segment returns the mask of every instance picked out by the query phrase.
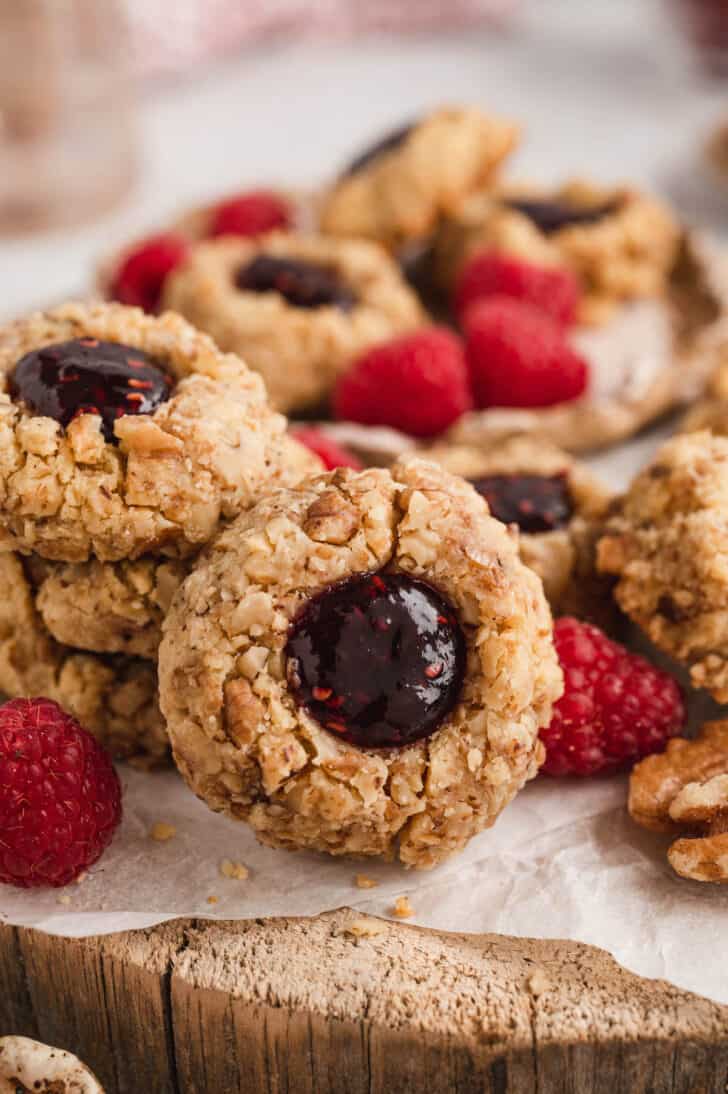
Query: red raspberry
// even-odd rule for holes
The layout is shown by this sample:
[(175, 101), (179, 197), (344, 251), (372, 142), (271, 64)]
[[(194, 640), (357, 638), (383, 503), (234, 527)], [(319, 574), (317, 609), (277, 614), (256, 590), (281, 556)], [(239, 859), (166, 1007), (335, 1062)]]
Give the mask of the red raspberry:
[(473, 406), (461, 340), (446, 328), (430, 327), (401, 337), (368, 350), (355, 361), (349, 372), (342, 377), (335, 391), (333, 405), (335, 417), (372, 425), (388, 425), (415, 436), (427, 437), (441, 433)]
[(149, 314), (158, 310), (166, 277), (187, 258), (188, 244), (183, 237), (170, 233), (148, 237), (127, 253), (117, 271), (110, 289), (111, 298), (123, 304), (140, 307)]
[(494, 251), (478, 252), (465, 266), (458, 280), (454, 295), (454, 309), (462, 323), (469, 306), (484, 297), (502, 295), (522, 300), (548, 315), (562, 326), (568, 326), (574, 322), (580, 300), (581, 292), (578, 280), (569, 269), (538, 266), (512, 255)]
[(529, 304), (501, 295), (486, 298), (471, 305), (465, 317), (466, 352), (476, 404), (480, 407), (536, 407), (549, 406), (575, 399), (585, 391), (588, 380), (588, 364), (569, 345), (560, 326), (552, 319)]
[(244, 193), (222, 202), (213, 210), (208, 235), (212, 237), (223, 235), (235, 235), (247, 237), (257, 236), (276, 229), (285, 229), (291, 227), (293, 220), (293, 211), (289, 202), (273, 191), (257, 190)]
[(322, 430), (311, 427), (301, 427), (291, 430), (291, 435), (299, 442), (318, 455), (323, 462), (327, 470), (333, 470), (338, 467), (348, 467), (357, 470), (363, 470), (362, 462), (345, 448), (328, 436)]
[(554, 630), (555, 645), (565, 677), (565, 693), (555, 706), (551, 724), (540, 733), (546, 749), (546, 760), (541, 770), (550, 775), (573, 775), (584, 776), (627, 769), (646, 755), (663, 750), (667, 740), (683, 728), (686, 715), (682, 693), (675, 680), (609, 638), (595, 626), (564, 616), (556, 622)]
[(0, 706), (0, 882), (24, 887), (63, 886), (74, 880), (81, 872), (96, 862), (108, 845), (121, 819), (121, 787), (113, 765), (97, 741), (51, 699), (15, 699)]

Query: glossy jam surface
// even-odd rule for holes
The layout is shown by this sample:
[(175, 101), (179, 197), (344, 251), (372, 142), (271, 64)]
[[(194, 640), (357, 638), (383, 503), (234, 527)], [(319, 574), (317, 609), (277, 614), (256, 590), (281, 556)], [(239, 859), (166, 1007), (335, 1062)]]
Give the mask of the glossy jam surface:
[(127, 345), (88, 338), (84, 338), (46, 346), (31, 352), (19, 360), (9, 377), (9, 392), (14, 401), (21, 402), (37, 415), (51, 417), (65, 427), (80, 414), (100, 414), (102, 431), (107, 442), (115, 443), (114, 422), (124, 415), (151, 414), (169, 398), (173, 385), (173, 378), (143, 352)]
[(402, 145), (414, 127), (414, 123), (408, 123), (392, 132), (366, 149), (348, 165), (342, 176), (347, 177), (357, 172), (388, 152), (393, 151)]
[(261, 292), (278, 291), (292, 306), (308, 309), (314, 309), (325, 306), (334, 306), (345, 312), (350, 311), (357, 302), (356, 295), (342, 280), (335, 268), (330, 266), (282, 256), (261, 254), (238, 270), (235, 280), (237, 288), (244, 291)]
[(288, 682), (298, 702), (325, 728), (338, 737), (362, 748), (386, 748), (402, 746), (429, 736), (439, 727), (458, 702), (465, 671), (466, 641), (451, 605), (428, 584), (402, 573), (362, 574), (332, 586), (310, 600), (291, 625), (286, 649)]
[(550, 476), (543, 476), (531, 474), (497, 474), (470, 479), (473, 486), (487, 501), (492, 515), (505, 524), (515, 523), (525, 533), (547, 532), (566, 526), (573, 515), (573, 503), (566, 472)]
[(587, 225), (596, 223), (617, 210), (617, 203), (612, 201), (592, 206), (583, 206), (571, 205), (566, 202), (542, 200), (512, 199), (505, 202), (510, 208), (527, 216), (546, 236), (567, 227)]

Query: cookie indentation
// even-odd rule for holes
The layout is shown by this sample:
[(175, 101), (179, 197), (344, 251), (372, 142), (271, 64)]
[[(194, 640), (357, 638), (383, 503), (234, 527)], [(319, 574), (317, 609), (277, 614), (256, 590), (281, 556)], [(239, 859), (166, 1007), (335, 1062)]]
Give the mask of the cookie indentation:
[(469, 479), (477, 492), (487, 500), (492, 516), (506, 524), (516, 523), (523, 533), (547, 532), (567, 526), (575, 512), (566, 471), (554, 475), (544, 476), (533, 474), (495, 474)]
[(447, 717), (459, 699), (465, 668), (465, 639), (452, 606), (429, 584), (401, 573), (358, 575), (332, 586), (313, 598), (292, 623), (286, 648), (288, 682), (297, 700), (329, 732), (362, 748), (388, 748), (406, 745), (431, 735)]
[(91, 338), (81, 338), (42, 347), (27, 354), (19, 360), (9, 377), (9, 393), (16, 402), (21, 402), (35, 414), (53, 419), (65, 427), (80, 414), (92, 414), (101, 416), (101, 430), (107, 442), (118, 443), (113, 430), (116, 420), (126, 415), (151, 414), (170, 397), (174, 380), (148, 355), (139, 349), (123, 344)]
[(315, 309), (326, 306), (333, 306), (345, 312), (351, 311), (357, 303), (357, 296), (343, 281), (338, 272), (333, 266), (271, 254), (258, 254), (248, 263), (239, 269), (235, 277), (236, 287), (243, 291), (262, 293), (276, 291), (292, 306), (307, 309)]
[(557, 201), (513, 198), (505, 201), (507, 206), (529, 218), (546, 236), (568, 227), (590, 225), (596, 223), (618, 210), (618, 204), (613, 200), (590, 206), (570, 204), (564, 201)]

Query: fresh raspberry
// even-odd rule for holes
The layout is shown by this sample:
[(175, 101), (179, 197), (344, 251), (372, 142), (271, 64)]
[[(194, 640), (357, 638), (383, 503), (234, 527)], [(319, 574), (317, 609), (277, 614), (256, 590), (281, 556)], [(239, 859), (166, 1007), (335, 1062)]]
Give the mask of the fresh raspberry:
[(560, 326), (550, 317), (536, 310), (532, 305), (501, 295), (486, 298), (471, 305), (465, 316), (466, 352), (476, 404), (480, 407), (534, 407), (549, 406), (575, 399), (585, 391), (588, 380), (588, 366), (584, 359), (571, 348)]
[(335, 417), (367, 424), (392, 426), (414, 436), (428, 437), (441, 433), (472, 406), (462, 342), (455, 334), (443, 328), (430, 327), (371, 348), (355, 361), (350, 371), (341, 378), (334, 394), (333, 406)]
[(276, 192), (265, 190), (257, 190), (244, 193), (222, 202), (213, 210), (208, 235), (212, 237), (223, 235), (235, 235), (247, 237), (254, 237), (276, 229), (285, 229), (291, 227), (293, 220), (293, 211), (290, 204)]
[(110, 842), (121, 818), (121, 787), (111, 761), (96, 740), (54, 702), (43, 698), (11, 700), (0, 707), (0, 882), (23, 887), (64, 886), (97, 861)]
[(502, 295), (522, 300), (551, 317), (562, 326), (568, 326), (574, 322), (582, 293), (578, 280), (569, 269), (539, 266), (512, 255), (494, 251), (484, 251), (476, 254), (465, 266), (457, 282), (453, 301), (455, 312), (462, 323), (469, 307), (478, 300), (495, 295)]
[(546, 761), (541, 770), (550, 775), (573, 775), (584, 776), (627, 769), (646, 755), (663, 750), (667, 740), (683, 729), (686, 713), (682, 694), (675, 680), (609, 638), (595, 626), (565, 616), (556, 622), (554, 630), (555, 645), (565, 677), (565, 693), (556, 705), (550, 726), (540, 732), (546, 751)]
[(291, 435), (298, 441), (320, 457), (327, 470), (333, 470), (338, 467), (348, 467), (357, 470), (363, 470), (362, 462), (345, 448), (328, 436), (322, 430), (311, 427), (300, 427), (290, 431)]
[(171, 232), (148, 237), (127, 253), (116, 273), (110, 289), (111, 298), (123, 304), (141, 307), (145, 312), (152, 313), (158, 311), (165, 280), (168, 275), (186, 259), (188, 252), (187, 240)]

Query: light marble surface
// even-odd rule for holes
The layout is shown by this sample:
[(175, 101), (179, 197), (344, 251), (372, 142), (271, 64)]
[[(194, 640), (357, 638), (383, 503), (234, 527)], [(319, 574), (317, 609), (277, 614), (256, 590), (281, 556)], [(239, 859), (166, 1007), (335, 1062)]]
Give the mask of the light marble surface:
[(694, 182), (693, 154), (702, 133), (719, 113), (720, 89), (698, 86), (666, 29), (659, 0), (611, 0), (606, 4), (569, 0), (522, 0), (518, 21), (506, 35), (487, 30), (440, 37), (414, 36), (408, 40), (368, 39), (320, 43), (269, 43), (251, 49), (192, 80), (146, 92), (141, 113), (142, 162), (138, 185), (124, 209), (79, 231), (0, 242), (0, 319), (84, 290), (95, 258), (131, 235), (154, 225), (177, 208), (237, 186), (277, 180), (309, 186), (323, 180), (364, 141), (429, 106), (444, 101), (476, 102), (522, 119), (527, 130), (524, 146), (514, 162), (514, 170), (528, 177), (555, 178), (564, 173), (589, 171), (606, 179), (630, 178), (660, 186), (678, 177)]

